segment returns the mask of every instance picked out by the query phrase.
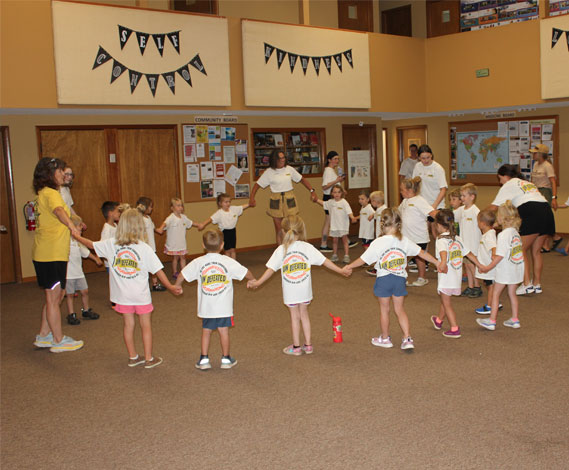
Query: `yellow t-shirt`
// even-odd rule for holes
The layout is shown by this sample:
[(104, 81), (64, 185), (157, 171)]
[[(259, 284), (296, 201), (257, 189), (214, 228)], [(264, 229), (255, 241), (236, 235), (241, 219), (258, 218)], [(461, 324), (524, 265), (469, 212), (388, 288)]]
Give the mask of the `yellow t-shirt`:
[(62, 207), (69, 217), (70, 211), (64, 202), (59, 191), (46, 187), (38, 192), (36, 209), (37, 221), (37, 227), (32, 252), (32, 259), (35, 261), (45, 262), (56, 261), (68, 261), (69, 257), (70, 241), (70, 232), (68, 227), (62, 223), (53, 212), (57, 207)]

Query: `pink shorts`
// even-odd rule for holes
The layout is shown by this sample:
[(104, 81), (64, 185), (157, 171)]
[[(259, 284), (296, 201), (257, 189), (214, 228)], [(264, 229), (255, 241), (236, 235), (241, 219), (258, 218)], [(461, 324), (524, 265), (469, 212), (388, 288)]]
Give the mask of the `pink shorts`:
[(182, 256), (187, 254), (187, 250), (171, 251), (164, 247), (164, 253), (171, 256)]
[(141, 315), (151, 313), (153, 310), (153, 304), (141, 305), (126, 305), (116, 304), (114, 308), (115, 311), (122, 314), (131, 314), (136, 313), (134, 314)]
[(448, 296), (460, 296), (461, 294), (461, 289), (459, 288), (442, 288), (437, 290), (437, 291), (440, 295), (441, 293)]

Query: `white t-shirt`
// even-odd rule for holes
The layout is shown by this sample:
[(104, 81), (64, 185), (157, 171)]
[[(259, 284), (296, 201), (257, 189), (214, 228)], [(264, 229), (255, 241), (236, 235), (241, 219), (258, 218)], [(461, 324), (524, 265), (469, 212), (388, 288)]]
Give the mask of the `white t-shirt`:
[(187, 282), (198, 281), (197, 293), (198, 299), (198, 318), (221, 318), (233, 316), (233, 279), (241, 280), (246, 276), (248, 269), (230, 257), (217, 253), (208, 253), (189, 263), (181, 272)]
[(313, 298), (312, 288), (311, 265), (322, 265), (326, 260), (325, 256), (312, 245), (303, 241), (296, 241), (288, 247), (286, 254), (283, 253), (284, 249), (283, 245), (279, 246), (273, 253), (266, 266), (274, 271), (281, 270), (282, 276), (283, 300), (286, 305), (291, 305), (311, 301)]
[(495, 282), (502, 284), (518, 284), (523, 281), (524, 271), (524, 260), (521, 237), (517, 231), (512, 227), (505, 229), (497, 235), (497, 240), (496, 255), (504, 257), (497, 265), (495, 269)]
[(167, 230), (167, 237), (165, 246), (168, 251), (182, 251), (187, 249), (186, 241), (186, 230), (192, 228), (193, 222), (183, 214), (179, 217), (178, 217), (173, 213), (166, 218), (164, 230)]
[(412, 178), (413, 176), (413, 171), (416, 165), (419, 161), (418, 159), (413, 159), (409, 157), (403, 160), (400, 167), (399, 175), (403, 176), (406, 178)]
[(375, 222), (375, 236), (376, 238), (380, 236), (381, 227), (380, 226), (380, 216), (383, 210), (387, 208), (387, 207), (384, 203), (382, 206), (378, 207), (375, 211), (375, 216), (374, 214)]
[[(445, 172), (442, 166), (433, 160), (430, 165), (426, 166), (419, 162), (414, 166), (412, 177), (420, 176), (422, 180), (420, 194), (431, 206), (434, 203), (442, 188), (448, 187)], [(437, 207), (437, 209), (444, 208), (444, 197)]]
[(435, 210), (422, 196), (418, 195), (413, 197), (405, 199), (400, 203), (399, 210), (402, 221), (402, 231), (403, 235), (415, 243), (428, 243), (430, 239), (428, 230), (427, 219), (429, 213)]
[(348, 202), (344, 198), (337, 201), (331, 199), (324, 202), (323, 208), (329, 211), (330, 215), (330, 231), (343, 231), (348, 232), (350, 223), (349, 214), (353, 214), (351, 208)]
[(366, 240), (371, 240), (375, 238), (374, 219), (370, 220), (369, 221), (369, 217), (373, 214), (375, 218), (375, 211), (369, 202), (366, 206), (361, 208), (359, 216), (360, 216), (359, 223), (359, 238)]
[[(322, 181), (322, 186), (328, 185), (337, 179), (338, 175), (334, 169), (328, 166), (329, 167), (325, 167), (323, 174)], [(323, 194), (326, 195), (330, 195), (332, 190), (333, 186), (331, 186), (327, 189), (323, 189)]]
[(235, 228), (238, 221), (238, 217), (243, 214), (243, 206), (230, 206), (227, 212), (221, 209), (217, 210), (211, 217), (212, 222), (217, 225), (221, 231), (225, 230), (229, 230)]
[(90, 253), (89, 249), (82, 244), (71, 238), (70, 245), (69, 260), (67, 266), (67, 272), (66, 279), (80, 279), (84, 277), (84, 273), (82, 269), (82, 258), (88, 258)]
[(415, 256), (419, 254), (421, 250), (419, 246), (407, 238), (403, 236), (401, 240), (392, 235), (385, 235), (374, 240), (366, 251), (359, 257), (368, 265), (374, 264), (377, 271), (377, 278), (391, 274), (407, 278), (407, 273), (406, 269), (407, 263), (407, 257)]
[(66, 186), (60, 186), (59, 191), (66, 205), (71, 209), (71, 208), (74, 204), (70, 191), (70, 188)]
[(155, 226), (150, 216), (143, 215), (144, 224), (146, 229), (148, 239), (148, 243), (151, 248), (155, 251), (156, 251), (155, 235), (154, 232)]
[[(117, 225), (110, 225), (109, 223), (105, 223), (102, 229), (100, 239), (101, 241), (115, 238), (116, 233), (117, 229)], [(109, 266), (109, 264), (106, 258), (104, 261), (104, 265), (107, 269)]]
[[(485, 266), (489, 265), (492, 261), (492, 249), (496, 248), (497, 244), (496, 231), (493, 229), (489, 229), (486, 233), (482, 234), (479, 244), (478, 254), (477, 256), (480, 263)], [(486, 273), (480, 273), (477, 267), (474, 275), (479, 279), (494, 280), (496, 268)]]
[(510, 178), (500, 189), (492, 204), (498, 206), (504, 204), (507, 200), (511, 200), (513, 205), (517, 208), (523, 204), (529, 202), (548, 202), (533, 183), (517, 178)]
[(460, 235), (465, 247), (476, 256), (478, 255), (478, 250), (482, 234), (478, 226), (477, 218), (480, 211), (478, 207), (474, 204), (469, 208), (462, 206), (455, 210), (453, 212), (455, 220), (459, 225)]
[(302, 175), (292, 167), (287, 165), (283, 168), (277, 169), (267, 168), (256, 182), (262, 188), (270, 187), (271, 192), (276, 193), (287, 192), (293, 190), (292, 182), (298, 183), (302, 180)]
[(109, 272), (110, 300), (120, 305), (147, 305), (152, 303), (148, 280), (148, 273), (154, 274), (163, 268), (162, 263), (149, 245), (141, 241), (135, 244), (121, 246), (116, 244), (115, 238), (94, 242), (94, 250), (100, 257), (104, 257), (110, 261)]
[(454, 241), (450, 238), (445, 238), (444, 235), (448, 235), (447, 231), (437, 238), (436, 245), (436, 257), (440, 262), (441, 258), (440, 252), (447, 251), (447, 273), (438, 273), (438, 289), (461, 289), (463, 259), (470, 251), (464, 245), (460, 237), (456, 236)]

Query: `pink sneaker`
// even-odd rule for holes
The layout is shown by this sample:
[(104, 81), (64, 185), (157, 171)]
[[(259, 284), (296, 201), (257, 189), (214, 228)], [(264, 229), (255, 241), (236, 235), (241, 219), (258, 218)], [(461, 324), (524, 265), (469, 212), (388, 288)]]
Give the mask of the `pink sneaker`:
[(300, 347), (295, 348), (294, 345), (291, 344), (283, 349), (283, 353), (289, 355), (298, 356), (302, 355), (302, 348)]
[(461, 336), (460, 328), (455, 331), (450, 330), (443, 332), (443, 336), (447, 337), (448, 338), (460, 338)]
[(439, 321), (437, 316), (431, 316), (430, 319), (433, 325), (436, 330), (441, 330), (443, 323), (442, 321)]
[(306, 354), (312, 354), (313, 352), (313, 347), (312, 345), (308, 345), (304, 344), (301, 349)]

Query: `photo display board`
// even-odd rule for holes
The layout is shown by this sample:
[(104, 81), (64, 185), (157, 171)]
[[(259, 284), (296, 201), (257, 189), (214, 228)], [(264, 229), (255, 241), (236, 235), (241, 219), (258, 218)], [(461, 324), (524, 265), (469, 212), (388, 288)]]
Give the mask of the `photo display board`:
[(451, 185), (461, 185), (467, 183), (472, 183), (480, 185), (498, 185), (497, 171), (502, 164), (519, 164), (523, 177), (529, 180), (533, 165), (532, 158), (529, 149), (539, 144), (546, 144), (549, 149), (549, 159), (554, 167), (556, 176), (559, 182), (559, 117), (555, 116), (539, 116), (520, 118), (492, 119), (477, 121), (449, 122), (450, 180)]
[(225, 193), (236, 199), (248, 199), (250, 194), (250, 164), (248, 148), (248, 124), (182, 124), (184, 202), (214, 201), (218, 194)]

